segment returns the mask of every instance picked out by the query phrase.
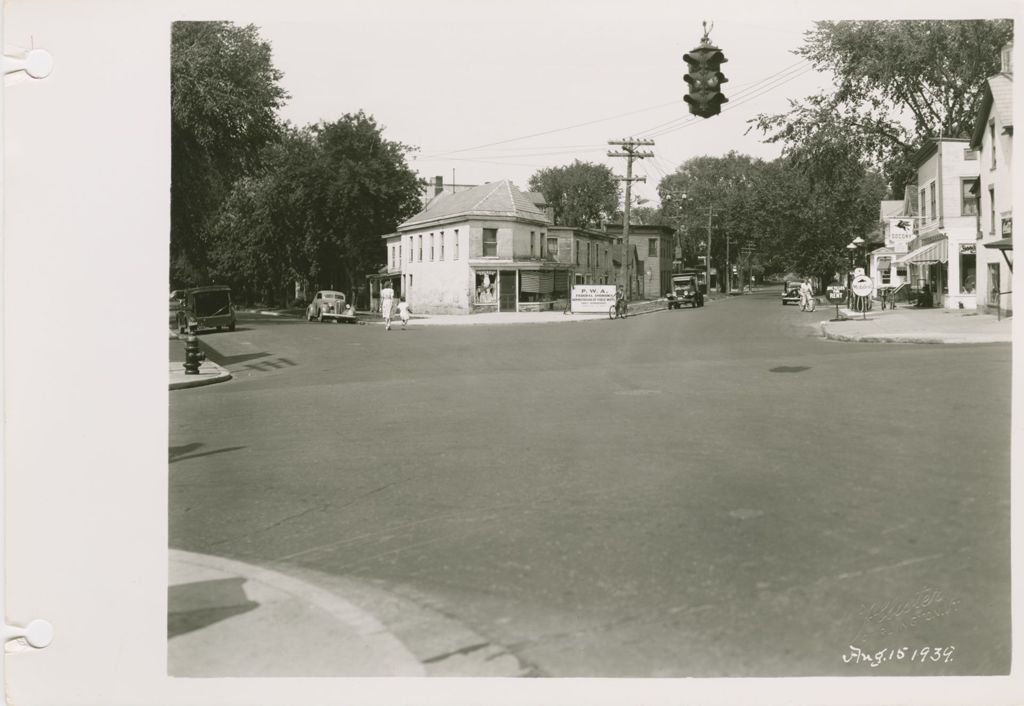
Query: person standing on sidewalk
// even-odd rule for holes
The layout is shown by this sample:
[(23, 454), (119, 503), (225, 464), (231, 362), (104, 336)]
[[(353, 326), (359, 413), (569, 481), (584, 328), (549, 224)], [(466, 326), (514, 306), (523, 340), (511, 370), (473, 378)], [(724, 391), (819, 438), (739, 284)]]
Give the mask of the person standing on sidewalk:
[(406, 329), (410, 317), (411, 311), (409, 304), (406, 302), (405, 297), (401, 297), (397, 309), (398, 309), (399, 317), (402, 323), (402, 330)]
[(394, 301), (394, 291), (391, 282), (388, 282), (386, 286), (381, 289), (380, 294), (380, 301), (381, 313), (385, 326), (385, 330), (390, 330), (393, 305)]

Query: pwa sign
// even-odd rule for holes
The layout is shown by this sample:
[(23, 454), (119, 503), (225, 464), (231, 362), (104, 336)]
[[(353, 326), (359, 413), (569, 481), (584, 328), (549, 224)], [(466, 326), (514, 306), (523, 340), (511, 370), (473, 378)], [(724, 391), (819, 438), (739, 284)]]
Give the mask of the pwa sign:
[(590, 284), (588, 285), (573, 285), (571, 295), (571, 307), (573, 313), (607, 313), (610, 307), (616, 302), (616, 285), (600, 285)]

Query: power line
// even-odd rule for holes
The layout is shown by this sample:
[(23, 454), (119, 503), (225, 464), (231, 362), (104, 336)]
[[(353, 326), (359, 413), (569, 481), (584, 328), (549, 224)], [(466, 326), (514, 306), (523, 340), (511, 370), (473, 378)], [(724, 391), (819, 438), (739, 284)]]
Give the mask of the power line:
[(484, 148), (494, 146), (545, 135), (585, 126), (596, 124), (602, 122), (661, 108), (676, 104), (678, 101), (669, 102), (643, 108), (609, 117), (603, 118), (545, 131), (471, 147), (434, 153), (425, 157), (436, 157)]
[[(762, 96), (788, 82), (815, 70), (809, 66), (787, 75), (780, 75), (761, 86), (733, 94), (730, 104), (723, 108), (722, 112), (726, 112), (753, 99)], [(702, 118), (683, 116), (652, 127), (638, 133), (653, 136), (663, 135), (685, 126), (702, 122)]]
[[(564, 131), (654, 110), (678, 104), (677, 99), (669, 102), (659, 104), (603, 118), (526, 135), (470, 147), (432, 153), (419, 157), (423, 160), (463, 152), (486, 148)], [(751, 85), (766, 82), (781, 74), (785, 73), (800, 65), (808, 63), (807, 60), (802, 60), (793, 65), (761, 79), (744, 85)], [(741, 91), (735, 95), (740, 95), (745, 91)]]

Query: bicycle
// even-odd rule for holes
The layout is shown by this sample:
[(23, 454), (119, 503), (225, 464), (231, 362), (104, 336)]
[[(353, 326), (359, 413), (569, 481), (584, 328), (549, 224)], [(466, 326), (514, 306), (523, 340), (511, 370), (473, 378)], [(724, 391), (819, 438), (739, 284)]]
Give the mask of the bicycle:
[(804, 294), (801, 299), (801, 311), (812, 312), (815, 310), (816, 300), (814, 296), (810, 294)]
[(609, 319), (623, 318), (627, 318), (627, 305), (625, 299), (620, 299), (609, 308)]

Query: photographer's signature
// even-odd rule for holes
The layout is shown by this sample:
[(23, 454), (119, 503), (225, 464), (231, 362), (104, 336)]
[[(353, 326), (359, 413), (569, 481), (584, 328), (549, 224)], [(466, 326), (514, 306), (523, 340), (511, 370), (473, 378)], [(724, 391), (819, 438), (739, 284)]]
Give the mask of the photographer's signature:
[(927, 586), (915, 594), (887, 600), (883, 602), (862, 603), (857, 614), (861, 619), (860, 629), (854, 640), (875, 635), (888, 636), (911, 631), (924, 624), (950, 615), (959, 611), (961, 599), (948, 597), (941, 590)]

